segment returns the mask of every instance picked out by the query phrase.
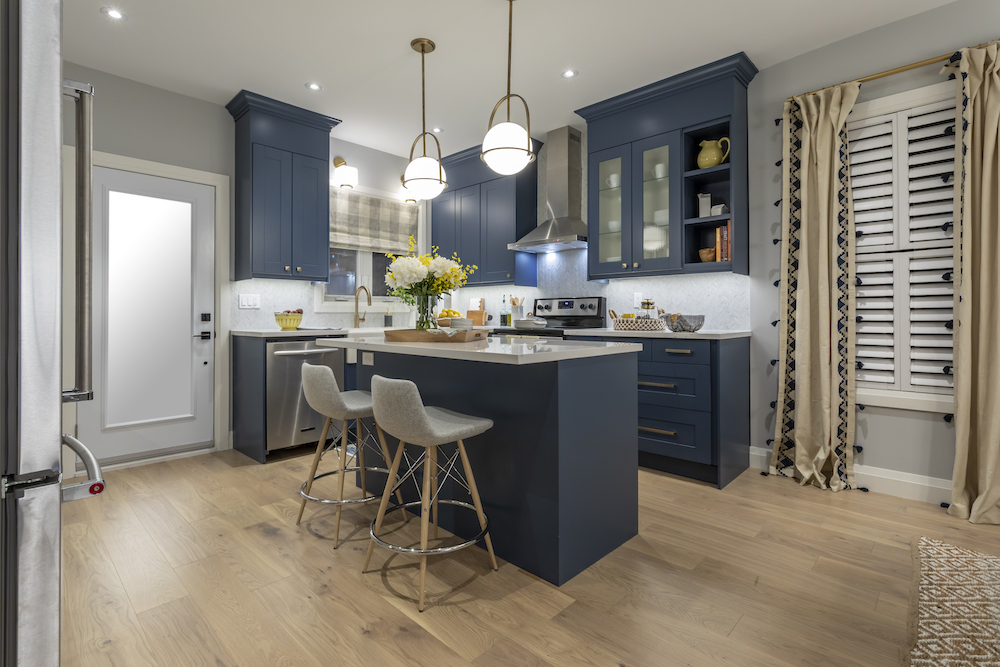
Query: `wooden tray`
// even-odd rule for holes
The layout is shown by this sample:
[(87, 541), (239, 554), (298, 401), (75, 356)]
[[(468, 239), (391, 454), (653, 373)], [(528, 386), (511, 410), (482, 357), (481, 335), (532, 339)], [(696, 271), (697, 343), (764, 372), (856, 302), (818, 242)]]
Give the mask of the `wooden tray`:
[(461, 331), (451, 336), (440, 333), (433, 333), (429, 331), (409, 330), (388, 330), (384, 332), (386, 342), (414, 342), (447, 343), (462, 343), (487, 339), (488, 332), (484, 330), (473, 330)]

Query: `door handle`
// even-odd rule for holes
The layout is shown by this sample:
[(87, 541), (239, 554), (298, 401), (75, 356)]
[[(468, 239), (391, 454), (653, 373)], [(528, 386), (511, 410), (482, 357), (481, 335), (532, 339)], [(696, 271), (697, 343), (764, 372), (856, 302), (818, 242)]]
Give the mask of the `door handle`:
[(674, 431), (658, 429), (650, 427), (638, 426), (639, 430), (661, 434), (671, 436), (676, 436), (676, 432)]
[(85, 498), (102, 493), (105, 487), (101, 467), (95, 456), (84, 444), (74, 437), (68, 434), (62, 434), (63, 444), (67, 446), (79, 457), (83, 460), (87, 473), (88, 480), (79, 483), (66, 485), (61, 488), (62, 502), (66, 502)]
[(330, 348), (326, 349), (298, 350), (293, 350), (277, 351), (273, 352), (274, 356), (306, 356), (324, 354), (337, 351), (340, 348)]
[(63, 403), (93, 400), (92, 373), (92, 201), (93, 101), (94, 89), (90, 85), (68, 80), (63, 80), (63, 94), (75, 98), (76, 116), (76, 249), (75, 253), (76, 275), (76, 306), (75, 377), (74, 388), (62, 392)]
[(203, 340), (211, 340), (212, 336), (212, 332), (204, 331), (194, 335), (193, 338), (197, 338)]
[(676, 388), (676, 384), (662, 383), (651, 382), (643, 381), (638, 382), (639, 385), (656, 387), (669, 388)]

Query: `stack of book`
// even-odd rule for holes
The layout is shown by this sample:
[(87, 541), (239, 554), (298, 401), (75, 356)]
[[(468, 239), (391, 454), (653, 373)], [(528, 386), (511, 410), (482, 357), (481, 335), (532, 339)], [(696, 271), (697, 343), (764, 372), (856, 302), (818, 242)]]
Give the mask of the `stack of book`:
[(725, 224), (718, 227), (716, 229), (715, 261), (720, 262), (731, 261), (731, 243), (732, 225), (730, 218)]

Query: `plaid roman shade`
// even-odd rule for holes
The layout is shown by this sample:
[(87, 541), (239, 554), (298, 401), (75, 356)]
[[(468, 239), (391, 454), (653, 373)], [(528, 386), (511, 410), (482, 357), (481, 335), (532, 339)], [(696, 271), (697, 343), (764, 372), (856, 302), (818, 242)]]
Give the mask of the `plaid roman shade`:
[(417, 237), (419, 206), (376, 197), (337, 188), (330, 188), (330, 245), (340, 248), (367, 250), (384, 253), (405, 253), (408, 249), (409, 236)]

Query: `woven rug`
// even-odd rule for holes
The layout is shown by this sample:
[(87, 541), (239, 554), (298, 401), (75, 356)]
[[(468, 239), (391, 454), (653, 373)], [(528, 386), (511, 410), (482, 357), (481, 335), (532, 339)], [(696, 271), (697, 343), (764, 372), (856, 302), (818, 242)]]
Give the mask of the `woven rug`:
[(1000, 558), (957, 547), (943, 542), (922, 537), (914, 549), (914, 558), (920, 560), (915, 569), (914, 581), (915, 589), (911, 594), (909, 655), (904, 663), (910, 667), (1000, 667)]

